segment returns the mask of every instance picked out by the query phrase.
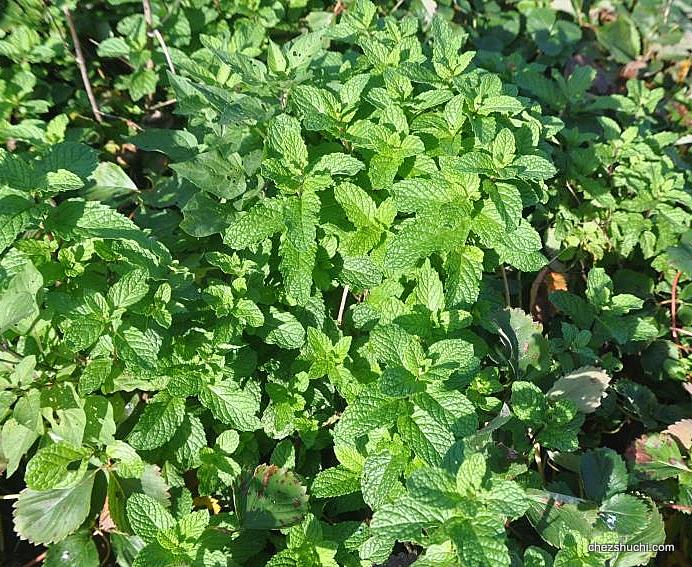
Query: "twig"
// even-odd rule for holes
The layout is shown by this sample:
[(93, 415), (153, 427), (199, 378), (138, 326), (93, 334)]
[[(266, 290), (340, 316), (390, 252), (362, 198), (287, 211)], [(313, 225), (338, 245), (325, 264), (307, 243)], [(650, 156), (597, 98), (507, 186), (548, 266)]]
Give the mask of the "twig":
[(504, 264), (500, 264), (500, 270), (503, 282), (506, 304), (508, 308), (511, 308), (511, 298), (508, 281)]
[(149, 37), (155, 37), (159, 44), (162, 50), (168, 66), (171, 73), (175, 75), (176, 73), (174, 65), (168, 49), (160, 30), (154, 26), (153, 18), (150, 0), (142, 0), (144, 17)]
[(173, 98), (156, 104), (150, 107), (150, 110), (154, 111), (177, 103), (177, 99)]
[(532, 284), (530, 289), (530, 293), (529, 314), (533, 314), (535, 308), (539, 290), (545, 277), (548, 272), (550, 268), (548, 264), (538, 273)]
[(539, 443), (535, 443), (533, 447), (534, 447), (534, 456), (538, 471), (542, 479), (545, 480), (545, 471), (541, 453), (541, 447)]
[(39, 564), (43, 562), (46, 557), (47, 552), (44, 552), (39, 555), (30, 561), (24, 564), (23, 567), (32, 567)]
[(569, 181), (566, 181), (566, 186), (569, 191), (579, 206), (582, 203), (574, 190), (570, 184)]
[(153, 19), (151, 5), (150, 0), (142, 0), (143, 8), (143, 13), (145, 21), (146, 26), (149, 30), (153, 30), (154, 26), (153, 25)]
[(86, 94), (95, 118), (98, 123), (102, 123), (102, 117), (95, 98), (93, 92), (80, 43), (71, 13), (68, 7), (64, 5), (63, 10), (73, 43), (75, 52), (75, 59), (79, 69)]
[(672, 327), (671, 326), (671, 330), (673, 334), (676, 338), (677, 340), (677, 333), (679, 333), (683, 334), (687, 336), (692, 336), (692, 332), (682, 328)]
[(398, 10), (404, 2), (406, 0), (398, 0), (395, 4), (390, 11), (390, 14), (393, 13)]
[(145, 129), (130, 119), (101, 111), (103, 112), (100, 113), (102, 117), (111, 119), (118, 120), (125, 122), (127, 126), (139, 131), (143, 131)]
[(677, 311), (677, 289), (678, 283), (682, 273), (680, 270), (676, 274), (672, 283), (671, 300), (671, 305), (670, 309), (671, 315), (671, 327), (672, 335), (675, 341), (675, 342), (679, 342), (677, 323), (676, 319)]
[(162, 50), (171, 74), (175, 75), (176, 71), (171, 57), (168, 49), (161, 33), (158, 29), (154, 29), (153, 33), (160, 45)]
[(342, 324), (345, 307), (349, 291), (349, 286), (345, 285), (343, 290), (340, 304), (337, 317), (337, 323), (339, 326)]

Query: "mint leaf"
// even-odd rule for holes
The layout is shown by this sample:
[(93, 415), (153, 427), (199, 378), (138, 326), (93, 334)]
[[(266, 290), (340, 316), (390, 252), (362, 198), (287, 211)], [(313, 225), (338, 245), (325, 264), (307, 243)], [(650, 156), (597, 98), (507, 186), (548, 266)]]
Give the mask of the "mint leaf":
[(184, 399), (169, 396), (163, 392), (146, 405), (135, 426), (128, 437), (129, 443), (137, 449), (154, 449), (167, 443), (173, 436), (176, 430), (182, 423), (185, 413), (185, 403)]
[(134, 532), (146, 542), (150, 542), (155, 540), (158, 532), (171, 528), (175, 525), (175, 521), (170, 512), (157, 501), (146, 494), (141, 494), (135, 493), (128, 497), (126, 507), (128, 520)]
[(242, 431), (254, 431), (260, 427), (256, 414), (259, 409), (259, 401), (249, 391), (244, 390), (233, 381), (227, 380), (214, 384), (208, 384), (202, 387), (200, 394), (200, 400), (203, 405), (208, 408), (217, 419)]

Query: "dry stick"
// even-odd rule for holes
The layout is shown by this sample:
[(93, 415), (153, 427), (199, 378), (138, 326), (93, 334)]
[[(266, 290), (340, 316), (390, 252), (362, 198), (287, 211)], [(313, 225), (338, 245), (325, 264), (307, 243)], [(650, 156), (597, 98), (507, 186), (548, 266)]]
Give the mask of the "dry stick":
[(150, 107), (150, 110), (157, 110), (177, 103), (177, 99), (173, 98), (156, 104)]
[(676, 317), (677, 313), (677, 288), (680, 277), (682, 273), (680, 270), (676, 274), (672, 283), (671, 302), (671, 319), (672, 335), (675, 341), (679, 343), (678, 333), (679, 329), (677, 327)]
[(153, 33), (160, 45), (162, 50), (171, 74), (175, 75), (176, 71), (171, 57), (162, 35), (158, 29), (154, 29)]
[(504, 287), (505, 298), (506, 302), (508, 308), (511, 308), (511, 298), (508, 281), (504, 264), (500, 264), (500, 269)]
[(98, 107), (90, 82), (81, 46), (70, 10), (64, 5), (63, 10), (72, 39), (75, 51), (75, 57), (81, 76), (82, 80), (92, 111), (97, 122), (102, 124), (102, 114)]
[(536, 442), (534, 445), (534, 457), (538, 472), (543, 480), (545, 480), (545, 471), (544, 464), (541, 453), (541, 448), (540, 443)]
[(337, 324), (340, 325), (342, 324), (345, 307), (346, 302), (349, 291), (349, 286), (345, 285), (343, 290), (340, 304), (337, 317)]
[(39, 555), (30, 561), (26, 563), (23, 567), (32, 567), (36, 565), (38, 565), (43, 562), (46, 557), (47, 554), (48, 553), (44, 552)]
[(535, 308), (539, 290), (542, 283), (544, 279), (550, 268), (550, 265), (548, 264), (538, 273), (531, 286), (530, 291), (529, 314), (533, 314)]
[(151, 5), (149, 0), (142, 0), (145, 23), (148, 31), (148, 36), (156, 38), (162, 50), (168, 66), (171, 73), (175, 75), (176, 73), (170, 54), (163, 37), (159, 30), (154, 27)]
[(687, 336), (692, 336), (692, 332), (682, 328), (672, 327), (670, 328), (674, 335), (675, 333), (679, 333), (683, 334)]

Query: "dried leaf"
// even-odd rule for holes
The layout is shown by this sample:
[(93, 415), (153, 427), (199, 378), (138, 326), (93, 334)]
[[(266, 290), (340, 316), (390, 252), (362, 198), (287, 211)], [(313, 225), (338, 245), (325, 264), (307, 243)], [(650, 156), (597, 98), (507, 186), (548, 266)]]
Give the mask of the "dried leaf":
[(600, 405), (610, 381), (610, 376), (603, 370), (597, 367), (587, 366), (574, 371), (557, 380), (547, 394), (548, 398), (570, 400), (576, 405), (578, 410), (584, 413), (593, 413)]

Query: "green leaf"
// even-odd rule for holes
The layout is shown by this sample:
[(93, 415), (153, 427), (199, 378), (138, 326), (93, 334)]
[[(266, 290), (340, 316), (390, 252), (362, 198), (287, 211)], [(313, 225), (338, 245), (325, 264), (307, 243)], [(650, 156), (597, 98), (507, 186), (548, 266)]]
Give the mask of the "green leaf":
[(551, 162), (544, 158), (536, 155), (521, 155), (513, 161), (512, 166), (518, 168), (518, 177), (522, 179), (535, 180), (545, 180), (554, 177), (558, 172)]
[(399, 484), (398, 479), (403, 469), (403, 463), (387, 450), (369, 455), (364, 462), (361, 482), (361, 488), (363, 499), (372, 510), (376, 510), (385, 504), (390, 501), (390, 495), (395, 488)]
[(458, 493), (454, 482), (454, 478), (446, 471), (438, 468), (426, 467), (422, 467), (413, 472), (407, 480), (406, 485), (408, 492), (411, 497), (425, 505), (433, 506), (439, 509), (448, 509), (453, 508), (461, 502), (463, 496)]
[(392, 424), (398, 416), (398, 403), (382, 394), (375, 388), (364, 390), (352, 403), (347, 406), (336, 426), (334, 432), (335, 444), (353, 444), (357, 438), (368, 433), (374, 429)]
[(375, 203), (369, 195), (363, 190), (354, 184), (346, 182), (342, 182), (334, 189), (334, 195), (338, 203), (340, 204), (349, 220), (357, 227), (366, 227), (375, 223), (376, 213), (377, 208)]
[(320, 498), (329, 498), (353, 493), (360, 490), (360, 473), (349, 470), (342, 466), (337, 466), (320, 471), (316, 476), (312, 484), (311, 489), (313, 496)]
[(465, 246), (457, 250), (450, 251), (445, 262), (445, 270), (447, 274), (445, 293), (446, 306), (450, 309), (474, 303), (478, 297), (483, 270), (483, 251), (475, 246)]
[(97, 50), (97, 54), (99, 57), (110, 58), (125, 57), (129, 55), (130, 49), (128, 45), (124, 39), (120, 37), (112, 37), (106, 39), (99, 43)]
[[(624, 544), (638, 547), (633, 547), (634, 551), (619, 551), (613, 561), (614, 567), (632, 567), (645, 564), (651, 560), (655, 553), (646, 549), (642, 550), (637, 544), (662, 545), (666, 540), (666, 535), (663, 518), (656, 506), (652, 501), (647, 499), (646, 503), (649, 510), (649, 516), (646, 521), (640, 521), (638, 524), (638, 529), (620, 540)], [(623, 506), (619, 506), (619, 511), (623, 513)]]
[(369, 527), (378, 537), (402, 541), (421, 541), (421, 530), (431, 528), (442, 523), (447, 515), (433, 507), (425, 505), (407, 495), (390, 504), (386, 504), (374, 513)]
[(145, 96), (155, 92), (158, 80), (158, 76), (155, 71), (148, 69), (140, 69), (128, 77), (127, 88), (133, 101), (137, 101)]
[(117, 472), (120, 477), (127, 478), (141, 478), (145, 470), (143, 461), (135, 449), (123, 441), (116, 440), (106, 446), (106, 455), (111, 459), (117, 462)]
[(147, 277), (146, 271), (139, 269), (135, 269), (123, 275), (108, 291), (107, 297), (113, 308), (125, 308), (135, 304), (142, 300), (148, 292)]
[(546, 407), (545, 396), (541, 390), (533, 384), (528, 382), (518, 381), (512, 384), (512, 395), (510, 403), (514, 414), (519, 420), (535, 425), (542, 423), (545, 417)]
[(649, 519), (649, 510), (646, 501), (642, 499), (629, 494), (615, 494), (601, 504), (599, 511), (602, 520), (608, 525), (610, 529), (614, 529), (619, 534), (633, 534), (640, 530), (642, 526), (646, 524)]
[(80, 447), (75, 447), (63, 440), (52, 445), (40, 449), (27, 465), (25, 480), (28, 487), (34, 490), (44, 490), (60, 488), (66, 488), (75, 484), (81, 480), (86, 472), (90, 451)]
[(241, 431), (253, 431), (261, 427), (260, 422), (256, 415), (259, 410), (259, 400), (251, 393), (230, 380), (226, 380), (215, 384), (207, 384), (202, 387), (199, 396), (201, 403), (210, 410), (216, 419)]
[(343, 265), (340, 277), (341, 281), (346, 285), (357, 291), (375, 287), (381, 283), (383, 274), (381, 270), (369, 256), (345, 256), (343, 260)]
[(600, 502), (618, 493), (626, 492), (628, 484), (628, 475), (626, 466), (622, 458), (612, 449), (602, 447), (587, 452), (582, 455), (579, 462), (580, 474), (584, 488), (585, 494), (589, 499)]
[(675, 440), (667, 435), (654, 433), (649, 435), (645, 435), (635, 441), (631, 454), (633, 458), (635, 471), (647, 478), (659, 480), (675, 477), (684, 472), (690, 472), (690, 468), (686, 463)]
[(146, 542), (150, 542), (155, 541), (158, 532), (175, 527), (175, 520), (168, 510), (161, 505), (158, 501), (151, 497), (144, 494), (134, 493), (127, 499), (126, 508), (128, 520), (133, 531)]
[(14, 242), (16, 237), (28, 227), (31, 221), (31, 210), (34, 205), (32, 201), (22, 196), (11, 194), (0, 197), (0, 255)]
[[(506, 262), (519, 270), (526, 272), (538, 271), (548, 262), (540, 251), (542, 248), (542, 243), (539, 235), (532, 226), (522, 219), (518, 227), (513, 231), (506, 234), (501, 241), (496, 243), (495, 248), (502, 262)], [(511, 222), (511, 217), (505, 208), (505, 215)]]
[(94, 149), (84, 144), (73, 142), (62, 142), (51, 147), (50, 151), (41, 163), (42, 170), (46, 172), (56, 172), (65, 171), (82, 180), (88, 179), (98, 166), (98, 154)]
[(598, 40), (610, 53), (618, 63), (627, 63), (632, 60), (637, 59), (641, 51), (641, 39), (638, 31), (633, 21), (624, 14), (619, 14), (614, 20), (604, 24), (597, 28), (597, 36)]
[(85, 367), (79, 379), (78, 391), (80, 395), (85, 396), (101, 388), (110, 375), (112, 367), (112, 361), (107, 358), (97, 358), (89, 361)]
[(130, 194), (138, 192), (138, 188), (132, 179), (125, 173), (121, 167), (116, 164), (109, 162), (104, 162), (99, 164), (93, 173), (90, 178), (94, 182), (86, 191), (86, 195), (90, 198), (101, 198), (106, 199)]
[(43, 279), (42, 275), (31, 262), (26, 262), (9, 281), (5, 288), (0, 294), (0, 335), (2, 335), (9, 329), (25, 320), (37, 317), (39, 313), (35, 295), (43, 286)]
[(180, 224), (180, 228), (192, 236), (200, 238), (219, 233), (224, 233), (231, 223), (234, 213), (232, 207), (227, 203), (221, 203), (206, 193), (200, 192), (193, 195), (187, 202), (182, 209), (183, 219)]
[(158, 354), (160, 346), (160, 338), (151, 328), (143, 332), (135, 327), (128, 327), (119, 331), (115, 338), (115, 346), (120, 357), (126, 364), (126, 365), (136, 369), (154, 370), (158, 364)]
[(476, 453), (465, 456), (457, 472), (456, 479), (456, 487), (461, 495), (472, 495), (479, 491), (486, 472), (486, 464), (483, 455)]
[(438, 311), (444, 307), (444, 295), (442, 283), (437, 272), (432, 268), (428, 259), (426, 259), (418, 274), (416, 286), (412, 293), (412, 298), (415, 298), (416, 302), (424, 305), (431, 311)]
[(301, 136), (301, 132), (300, 123), (294, 118), (286, 114), (282, 114), (273, 119), (267, 131), (267, 143), (270, 149), (276, 152), (283, 158), (301, 168), (306, 167), (308, 160), (308, 155), (306, 146)]
[(508, 231), (516, 231), (520, 225), (523, 206), (520, 192), (515, 186), (507, 183), (501, 183), (497, 183), (489, 184), (489, 191), (490, 197), (503, 223)]
[(294, 315), (286, 311), (282, 312), (273, 307), (270, 307), (269, 316), (265, 318), (265, 326), (261, 329), (260, 333), (268, 344), (274, 344), (282, 348), (291, 350), (300, 348), (305, 343), (305, 329)]
[(98, 550), (94, 541), (88, 532), (80, 532), (69, 536), (60, 542), (49, 546), (47, 550), (45, 560), (43, 564), (46, 567), (71, 567), (77, 565), (81, 567), (100, 567), (100, 559)]
[(245, 214), (239, 216), (226, 231), (224, 237), (224, 243), (235, 249), (242, 249), (259, 243), (272, 235), (283, 227), (283, 215), (280, 201), (271, 198), (256, 205)]
[(190, 158), (198, 152), (198, 145), (196, 137), (191, 133), (185, 130), (181, 130), (158, 128), (148, 128), (129, 139), (130, 142), (143, 150), (160, 152), (165, 154), (175, 161), (183, 161)]
[(161, 446), (170, 441), (176, 430), (182, 423), (185, 413), (185, 399), (172, 397), (165, 393), (161, 393), (156, 396), (145, 408), (128, 437), (129, 442), (134, 448), (144, 450), (154, 449)]
[(428, 256), (437, 251), (452, 249), (464, 242), (469, 226), (469, 219), (459, 211), (452, 208), (445, 208), (444, 212), (440, 211), (429, 214), (422, 214), (413, 219), (401, 223), (401, 229), (393, 238), (389, 239), (384, 260), (385, 268), (396, 271), (404, 271), (410, 268), (421, 258)]
[(575, 531), (588, 539), (592, 533), (592, 524), (596, 521), (597, 511), (594, 505), (585, 501), (573, 497), (532, 489), (527, 489), (527, 494), (529, 498), (529, 505), (527, 516), (530, 522), (545, 541), (554, 547), (559, 548), (564, 545), (565, 536), (571, 531)]
[(508, 480), (493, 480), (490, 491), (484, 495), (484, 499), (490, 512), (513, 519), (519, 518), (525, 514), (529, 506), (529, 501), (523, 488), (516, 482)]
[(244, 193), (246, 189), (245, 171), (241, 160), (238, 154), (233, 154), (229, 156), (223, 156), (219, 151), (208, 151), (194, 156), (189, 160), (170, 165), (179, 176), (188, 180), (201, 190), (224, 199), (234, 199)]
[(492, 113), (497, 113), (509, 115), (513, 115), (519, 113), (523, 108), (523, 106), (517, 98), (506, 95), (495, 95), (487, 97), (483, 100), (479, 109), (478, 112), (483, 115), (488, 115)]
[(15, 531), (23, 538), (35, 544), (47, 544), (62, 541), (70, 534), (76, 531), (89, 515), (92, 489), (96, 475), (95, 471), (86, 475), (81, 481), (69, 488), (35, 491), (28, 488), (22, 491), (15, 505), (14, 519)]
[(514, 136), (509, 128), (503, 128), (498, 133), (491, 146), (493, 159), (497, 167), (500, 168), (507, 166), (513, 161), (516, 153), (516, 144)]
[(281, 261), (279, 265), (279, 269), (283, 277), (286, 294), (291, 298), (299, 305), (305, 305), (309, 301), (311, 293), (313, 281), (312, 274), (315, 262), (317, 252), (317, 248), (315, 244), (309, 245), (306, 250), (301, 250), (294, 246), (292, 242), (287, 239), (282, 241), (279, 250), (281, 257)]
[(692, 276), (692, 229), (683, 235), (678, 245), (667, 249), (667, 254), (673, 264), (681, 271), (685, 273), (688, 277)]
[(496, 566), (509, 567), (510, 563), (509, 552), (505, 543), (506, 536), (503, 522), (495, 516), (480, 513), (471, 520), (463, 520), (455, 522), (448, 529), (451, 538), (457, 549), (457, 555), (462, 564), (469, 567), (479, 567), (491, 565)]

